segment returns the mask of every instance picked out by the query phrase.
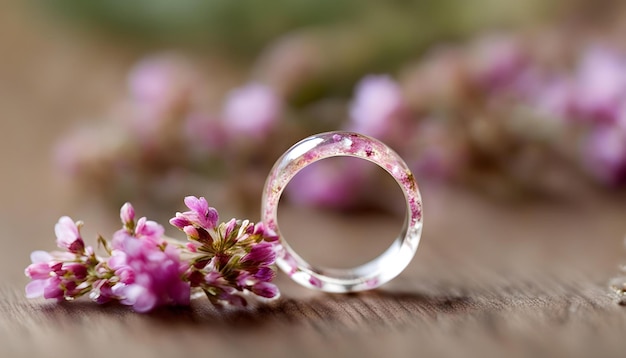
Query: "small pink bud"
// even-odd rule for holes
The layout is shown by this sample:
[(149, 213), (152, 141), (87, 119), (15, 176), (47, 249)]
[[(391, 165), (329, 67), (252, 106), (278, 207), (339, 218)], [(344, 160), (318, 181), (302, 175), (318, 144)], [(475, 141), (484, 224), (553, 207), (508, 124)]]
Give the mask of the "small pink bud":
[(251, 287), (251, 291), (257, 295), (262, 297), (269, 298), (277, 298), (279, 294), (278, 288), (273, 284), (272, 283), (264, 282), (260, 282)]
[(176, 213), (175, 217), (169, 220), (169, 223), (174, 226), (182, 230), (185, 227), (192, 224), (191, 223), (186, 216), (180, 213)]
[(120, 213), (120, 217), (123, 224), (129, 226), (133, 226), (130, 224), (134, 223), (135, 217), (135, 211), (133, 206), (128, 202), (121, 207)]
[(226, 225), (225, 230), (224, 237), (229, 237), (234, 230), (237, 224), (236, 219), (232, 218)]
[(276, 258), (276, 253), (275, 253), (273, 245), (269, 243), (261, 242), (261, 243), (254, 245), (249, 253), (244, 256), (241, 260), (241, 262), (253, 265), (264, 266), (273, 264)]
[(51, 273), (51, 269), (49, 264), (45, 262), (41, 262), (37, 263), (34, 263), (28, 266), (25, 270), (25, 275), (30, 278), (34, 280), (38, 280), (45, 279), (49, 278)]
[(197, 240), (199, 239), (199, 235), (198, 231), (194, 226), (190, 225), (183, 227), (183, 230), (190, 240)]
[(260, 281), (267, 282), (271, 281), (273, 280), (275, 276), (275, 272), (270, 267), (266, 266), (260, 268), (259, 269), (254, 275), (254, 277)]

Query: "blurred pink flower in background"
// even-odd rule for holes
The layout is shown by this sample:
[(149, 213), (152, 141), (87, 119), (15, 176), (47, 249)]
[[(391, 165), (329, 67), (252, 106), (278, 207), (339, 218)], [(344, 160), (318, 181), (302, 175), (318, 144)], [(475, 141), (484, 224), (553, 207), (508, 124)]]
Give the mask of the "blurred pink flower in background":
[(117, 116), (123, 118), (146, 151), (154, 150), (164, 141), (162, 137), (173, 136), (165, 133), (175, 131), (180, 134), (181, 130), (178, 123), (182, 122), (193, 104), (194, 96), (198, 86), (197, 82), (199, 74), (195, 71), (193, 66), (181, 57), (173, 54), (160, 54), (147, 57), (140, 61), (132, 68), (127, 77), (129, 96), (129, 100)]
[(194, 77), (190, 70), (189, 64), (181, 58), (175, 55), (163, 54), (148, 57), (138, 62), (130, 71), (128, 77), (128, 89), (132, 100), (138, 103), (143, 103), (158, 107), (163, 106), (167, 106), (192, 89), (194, 81)]
[(283, 106), (282, 101), (272, 89), (260, 83), (251, 83), (231, 91), (227, 97), (222, 114), (223, 126), (226, 133), (232, 138), (242, 137), (247, 138), (263, 139), (274, 129), (282, 114)]
[(571, 119), (575, 104), (575, 94), (576, 89), (570, 78), (562, 76), (556, 76), (556, 77), (545, 80), (540, 84), (530, 93), (531, 101), (538, 112), (546, 117), (560, 120)]
[(475, 81), (484, 88), (488, 90), (499, 90), (505, 88), (515, 82), (520, 74), (527, 69), (529, 62), (528, 56), (521, 43), (517, 38), (506, 35), (492, 35), (480, 39), (476, 45), (473, 51), (471, 65), (473, 69)]
[(578, 114), (582, 117), (595, 122), (615, 122), (619, 113), (621, 104), (626, 100), (626, 59), (616, 52), (608, 48), (596, 46), (592, 46), (586, 50), (581, 59), (576, 75), (577, 86), (576, 107)]
[(609, 185), (616, 185), (623, 184), (626, 179), (626, 132), (618, 127), (609, 125), (601, 125), (592, 130), (583, 145), (583, 160), (588, 170), (599, 180), (603, 183)]
[(358, 83), (356, 87), (353, 101), (350, 107), (350, 118), (351, 122), (347, 125), (349, 129), (357, 132), (379, 138), (385, 138), (395, 131), (403, 128), (402, 122), (406, 116), (406, 104), (399, 86), (391, 77), (384, 75), (369, 75), (364, 78)]
[[(58, 145), (56, 155), (61, 171), (79, 178), (90, 186), (128, 195), (128, 187), (138, 187), (152, 179), (155, 183), (172, 172), (170, 185), (146, 186), (143, 196), (152, 195), (158, 198), (177, 197), (162, 188), (183, 188), (184, 183), (202, 178), (237, 177), (227, 183), (241, 190), (241, 205), (248, 205), (264, 179), (264, 170), (269, 168), (278, 154), (302, 135), (337, 129), (351, 130), (378, 138), (402, 155), (417, 173), (444, 181), (474, 182), (482, 172), (512, 183), (529, 171), (518, 170), (527, 152), (563, 153), (572, 158), (579, 171), (582, 164), (603, 182), (614, 182), (621, 164), (612, 148), (622, 135), (608, 134), (605, 125), (615, 125), (615, 130), (626, 131), (626, 59), (615, 48), (582, 42), (574, 48), (557, 48), (549, 54), (544, 53), (546, 47), (555, 47), (554, 42), (526, 37), (521, 34), (489, 34), (467, 45), (438, 45), (433, 52), (407, 67), (397, 80), (388, 75), (366, 75), (354, 87), (352, 99), (337, 97), (335, 92), (295, 94), (285, 90), (285, 84), (257, 73), (258, 82), (248, 82), (226, 94), (185, 59), (169, 54), (152, 56), (138, 62), (128, 74), (128, 92), (108, 118), (108, 125), (77, 131)], [(294, 202), (343, 208), (367, 203), (374, 196), (366, 190), (370, 172), (344, 163), (324, 163), (300, 173), (286, 191)], [(523, 178), (530, 188), (533, 179)], [(610, 137), (605, 144), (598, 137)]]
[(58, 167), (60, 173), (69, 177), (79, 177), (85, 173), (94, 172), (101, 172), (105, 170), (111, 175), (116, 166), (111, 164), (117, 162), (123, 167), (128, 155), (124, 149), (127, 145), (128, 133), (118, 128), (111, 126), (107, 126), (108, 123), (101, 123), (97, 125), (88, 126), (84, 125), (73, 128), (58, 141), (53, 150), (53, 158), (54, 162)]

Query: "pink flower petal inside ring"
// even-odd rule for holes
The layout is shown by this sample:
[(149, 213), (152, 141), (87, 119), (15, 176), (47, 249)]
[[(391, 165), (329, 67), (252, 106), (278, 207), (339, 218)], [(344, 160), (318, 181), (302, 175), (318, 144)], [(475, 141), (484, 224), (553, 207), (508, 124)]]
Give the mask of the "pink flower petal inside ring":
[[(276, 262), (278, 266), (294, 280), (303, 286), (328, 292), (352, 292), (372, 289), (384, 284), (399, 275), (411, 261), (417, 249), (420, 240), (422, 228), (422, 203), (418, 187), (414, 177), (403, 160), (391, 149), (376, 139), (352, 132), (329, 132), (311, 136), (295, 144), (278, 159), (267, 179), (263, 195), (262, 220), (268, 228), (276, 232), (280, 239), (280, 248)], [(338, 269), (313, 266), (307, 262), (291, 248), (279, 229), (277, 217), (277, 211), (282, 192), (297, 173), (310, 164), (323, 159), (338, 156), (349, 156), (364, 159), (376, 164), (388, 172), (402, 189), (407, 207), (405, 224), (399, 236), (386, 251), (371, 261), (360, 266), (348, 269)]]

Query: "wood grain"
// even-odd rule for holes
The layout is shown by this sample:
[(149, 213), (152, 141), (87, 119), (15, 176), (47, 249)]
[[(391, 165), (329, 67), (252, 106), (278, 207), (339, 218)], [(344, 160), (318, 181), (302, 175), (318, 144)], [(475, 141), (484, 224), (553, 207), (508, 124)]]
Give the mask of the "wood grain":
[[(568, 357), (623, 356), (626, 330), (626, 310), (614, 304), (607, 294), (606, 283), (622, 256), (620, 239), (624, 224), (617, 209), (622, 203), (609, 199), (587, 200), (587, 207), (549, 203), (508, 206), (482, 200), (473, 194), (461, 191), (431, 190), (426, 203), (436, 200), (417, 258), (402, 275), (379, 290), (359, 294), (339, 295), (316, 293), (298, 287), (282, 275), (278, 280), (284, 295), (277, 303), (244, 311), (220, 311), (197, 299), (190, 308), (168, 308), (142, 316), (122, 306), (99, 306), (85, 300), (61, 303), (25, 300), (19, 287), (9, 286), (0, 290), (0, 357), (48, 356), (53, 357), (83, 356), (84, 352), (93, 357), (124, 355), (155, 357), (190, 355), (292, 357), (343, 356), (399, 357), (430, 356), (564, 356)], [(329, 214), (290, 209), (293, 214), (283, 221), (305, 226), (304, 232), (314, 233), (317, 225), (327, 225), (326, 230), (338, 229), (347, 240), (355, 239), (350, 230)], [(394, 230), (391, 219), (368, 217), (359, 227)], [(438, 219), (436, 205), (447, 208), (445, 217)], [(314, 234), (302, 244), (317, 245)], [(586, 219), (575, 220), (579, 213)]]

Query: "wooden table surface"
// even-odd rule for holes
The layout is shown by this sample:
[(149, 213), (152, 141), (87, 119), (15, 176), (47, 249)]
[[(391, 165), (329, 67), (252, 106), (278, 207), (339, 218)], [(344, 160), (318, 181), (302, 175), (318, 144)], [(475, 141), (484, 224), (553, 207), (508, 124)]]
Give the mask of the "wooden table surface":
[[(21, 270), (27, 262), (27, 252), (19, 246), (2, 252), (3, 261), (12, 263), (1, 274), (9, 282), (0, 288), (0, 357), (72, 357), (77, 356), (110, 357), (119, 354), (141, 357), (159, 357), (188, 355), (293, 357), (340, 356), (468, 356), (623, 356), (626, 345), (626, 309), (613, 303), (607, 295), (606, 283), (624, 256), (621, 238), (626, 229), (623, 204), (607, 198), (564, 203), (539, 203), (511, 206), (485, 201), (475, 194), (457, 190), (431, 189), (425, 196), (426, 222), (423, 240), (413, 263), (396, 279), (376, 291), (346, 295), (316, 293), (296, 286), (283, 275), (277, 279), (284, 295), (278, 302), (247, 311), (218, 311), (201, 299), (194, 301), (190, 309), (163, 309), (142, 316), (120, 306), (99, 306), (85, 300), (60, 304), (38, 300), (28, 301), (23, 296)], [(298, 247), (316, 262), (341, 264), (341, 253), (351, 248), (376, 246), (375, 240), (390, 238), (398, 228), (395, 217), (348, 217), (294, 209), (280, 219), (287, 232), (299, 227)], [(338, 251), (328, 250), (329, 238), (342, 243)]]
[[(502, 357), (533, 356), (623, 357), (626, 353), (626, 308), (615, 305), (607, 295), (606, 283), (626, 256), (622, 241), (626, 228), (625, 197), (593, 193), (576, 195), (566, 200), (503, 204), (460, 189), (422, 186), (425, 204), (425, 228), (420, 248), (412, 264), (396, 279), (376, 291), (349, 295), (320, 294), (299, 287), (283, 275), (277, 279), (284, 296), (276, 303), (248, 311), (219, 312), (202, 300), (194, 301), (190, 309), (163, 309), (145, 316), (120, 306), (100, 306), (84, 300), (60, 304), (23, 298), (24, 272), (30, 250), (54, 247), (53, 225), (59, 216), (67, 214), (86, 220), (86, 237), (116, 229), (89, 198), (75, 199), (70, 188), (59, 184), (50, 160), (53, 142), (72, 123), (104, 111), (123, 89), (124, 75), (134, 55), (77, 34), (70, 35), (44, 22), (34, 22), (23, 13), (8, 7), (0, 12), (0, 129), (0, 156), (3, 168), (0, 173), (0, 357), (166, 357), (175, 356), (306, 357), (329, 356), (380, 357), (461, 356)], [(334, 265), (350, 264), (372, 254), (391, 240), (399, 227), (399, 217), (347, 216), (293, 209), (280, 214), (284, 232), (298, 232), (296, 246), (316, 262)]]

